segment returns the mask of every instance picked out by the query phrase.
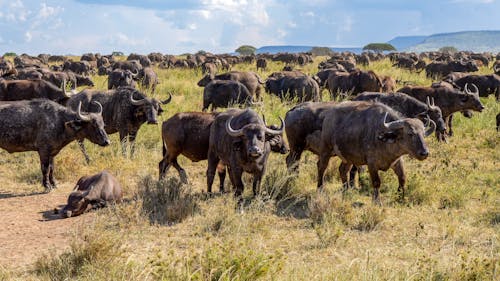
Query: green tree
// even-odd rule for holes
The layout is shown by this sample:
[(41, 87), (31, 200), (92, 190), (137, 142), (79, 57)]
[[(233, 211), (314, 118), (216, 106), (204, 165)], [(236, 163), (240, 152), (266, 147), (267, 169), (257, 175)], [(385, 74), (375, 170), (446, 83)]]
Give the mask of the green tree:
[(113, 51), (112, 54), (114, 56), (124, 56), (124, 53), (119, 51)]
[(369, 44), (368, 44), (363, 47), (363, 50), (376, 51), (374, 52), (392, 51), (396, 51), (396, 48), (390, 44), (388, 43), (371, 43)]
[(234, 51), (238, 53), (241, 55), (251, 55), (255, 53), (256, 49), (255, 47), (248, 45), (243, 45), (241, 46)]
[(13, 57), (17, 56), (18, 55), (14, 52), (6, 52), (4, 55), (4, 57), (12, 56)]
[(438, 49), (439, 52), (447, 53), (451, 53), (452, 54), (458, 52), (457, 48), (456, 48), (452, 46), (444, 46)]
[(310, 53), (314, 56), (330, 56), (334, 53), (333, 52), (330, 47), (313, 47), (310, 51)]

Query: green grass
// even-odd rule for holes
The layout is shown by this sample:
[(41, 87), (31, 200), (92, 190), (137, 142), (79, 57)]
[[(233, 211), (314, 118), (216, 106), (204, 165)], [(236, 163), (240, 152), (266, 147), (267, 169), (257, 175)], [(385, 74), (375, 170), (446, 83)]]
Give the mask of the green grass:
[[(37, 280), (310, 280), (498, 280), (500, 276), (499, 245), (500, 164), (499, 135), (495, 130), (494, 117), (500, 110), (500, 105), (492, 97), (482, 99), (487, 109), (468, 120), (459, 114), (455, 116), (455, 136), (451, 137), (448, 144), (439, 143), (432, 137), (427, 139), (431, 154), (424, 162), (406, 158), (407, 198), (403, 203), (397, 199), (397, 179), (392, 171), (381, 172), (383, 208), (372, 206), (368, 176), (362, 175), (362, 190), (350, 190), (343, 199), (337, 170), (339, 159), (331, 159), (324, 193), (316, 194), (316, 156), (307, 152), (302, 157), (298, 178), (287, 174), (284, 155), (272, 154), (259, 196), (251, 198), (251, 177), (245, 176), (245, 204), (240, 208), (230, 194), (211, 197), (206, 196), (206, 162), (193, 163), (179, 156), (179, 162), (187, 171), (191, 184), (182, 187), (176, 180), (179, 175), (171, 169), (165, 182), (156, 182), (161, 154), (160, 126), (143, 125), (138, 134), (135, 155), (132, 159), (122, 157), (117, 134), (111, 137), (112, 145), (102, 148), (87, 142), (87, 148), (92, 160), (91, 165), (86, 165), (76, 143), (69, 144), (56, 158), (55, 176), (58, 181), (72, 186), (80, 176), (107, 169), (119, 179), (130, 202), (97, 212), (95, 223), (81, 228), (80, 234), (72, 234), (74, 242), (66, 252), (51, 256), (49, 250), (27, 270), (15, 270), (0, 266), (0, 279)], [(170, 91), (173, 95), (173, 101), (163, 108), (167, 111), (158, 119), (165, 120), (177, 112), (202, 110), (202, 89), (195, 84), (203, 76), (199, 70), (157, 70), (161, 82), (154, 97), (165, 99)], [(0, 171), (3, 183), (2, 189), (17, 194), (28, 194), (42, 191), (37, 153), (9, 154), (2, 150), (0, 154)], [(417, 85), (431, 85), (424, 73), (417, 74), (391, 67), (387, 59), (365, 67), (384, 75), (389, 75), (402, 82), (407, 81)], [(264, 95), (264, 106), (255, 108), (259, 113), (264, 113), (269, 123), (276, 123), (294, 103), (280, 103), (278, 98)], [(284, 66), (280, 63), (270, 63), (267, 71), (257, 72), (263, 78)], [(301, 69), (308, 73), (315, 73), (321, 58)], [(105, 77), (93, 77), (97, 88), (105, 89), (107, 85)], [(232, 67), (237, 70), (255, 71), (255, 65), (242, 64)], [(478, 73), (491, 72), (484, 66)]]

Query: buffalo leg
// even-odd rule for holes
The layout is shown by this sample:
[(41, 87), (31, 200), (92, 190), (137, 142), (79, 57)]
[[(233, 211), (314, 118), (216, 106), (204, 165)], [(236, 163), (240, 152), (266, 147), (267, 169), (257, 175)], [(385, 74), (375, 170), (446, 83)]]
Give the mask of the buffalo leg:
[(120, 131), (119, 134), (120, 141), (122, 148), (122, 156), (125, 157), (127, 156), (127, 137), (128, 133), (124, 131)]
[(57, 186), (56, 182), (54, 178), (54, 158), (55, 157), (51, 156), (49, 162), (49, 181), (52, 186), (52, 188), (56, 188)]
[(243, 193), (244, 189), (244, 187), (242, 179), (241, 180), (243, 171), (239, 168), (232, 167), (229, 173), (231, 181), (235, 189), (235, 197), (241, 197)]
[(130, 158), (132, 158), (134, 154), (135, 150), (135, 141), (137, 133), (137, 131), (133, 131), (131, 132), (130, 132), (128, 137), (130, 146)]
[(447, 124), (449, 129), (448, 134), (449, 136), (453, 136), (452, 122), (453, 120), (453, 114), (452, 114), (448, 116), (447, 119)]
[(343, 193), (345, 193), (351, 185), (350, 180), (354, 180), (353, 179), (349, 179), (349, 175), (351, 170), (353, 167), (353, 165), (348, 163), (342, 162), (339, 167), (339, 172), (343, 186)]
[(39, 151), (40, 162), (41, 166), (42, 176), (42, 184), (45, 188), (46, 191), (51, 191), (52, 187), (49, 180), (50, 166), (50, 154), (45, 152)]
[(398, 191), (401, 199), (404, 199), (405, 191), (406, 177), (405, 173), (403, 160), (400, 158), (399, 160), (394, 163), (390, 168), (394, 171), (398, 178), (398, 184), (399, 182)]
[(321, 153), (319, 157), (319, 159), (317, 163), (318, 175), (318, 179), (317, 177), (318, 183), (317, 187), (319, 191), (320, 190), (323, 188), (323, 181), (324, 173), (328, 165), (330, 159), (330, 155), (326, 153)]
[(172, 164), (168, 161), (167, 157), (164, 157), (159, 163), (159, 180), (162, 180), (165, 176), (167, 172), (171, 165)]
[(187, 175), (184, 169), (178, 164), (177, 159), (178, 158), (174, 158), (172, 162), (171, 162), (174, 167), (178, 172), (181, 179), (181, 182), (187, 184), (188, 182)]
[(380, 205), (381, 205), (381, 201), (379, 197), (379, 190), (381, 183), (380, 178), (378, 173), (378, 169), (374, 168), (369, 166), (368, 170), (369, 170), (371, 180), (373, 188), (374, 188), (372, 199), (375, 204)]
[(295, 172), (298, 171), (300, 158), (303, 151), (304, 150), (300, 148), (298, 149), (291, 149), (289, 153), (286, 158), (286, 162), (287, 166), (288, 169)]
[(90, 162), (90, 159), (85, 147), (83, 138), (82, 140), (77, 141), (80, 148), (80, 149), (84, 155), (86, 163), (87, 164), (91, 163)]
[(221, 163), (219, 163), (217, 167), (217, 171), (219, 178), (220, 183), (219, 184), (219, 189), (221, 193), (224, 193), (225, 191), (224, 187), (224, 183), (226, 175), (226, 166)]
[(212, 187), (215, 175), (217, 164), (218, 166), (219, 161), (218, 157), (212, 152), (208, 152), (208, 165), (206, 174), (207, 180), (207, 191), (208, 193), (212, 193)]

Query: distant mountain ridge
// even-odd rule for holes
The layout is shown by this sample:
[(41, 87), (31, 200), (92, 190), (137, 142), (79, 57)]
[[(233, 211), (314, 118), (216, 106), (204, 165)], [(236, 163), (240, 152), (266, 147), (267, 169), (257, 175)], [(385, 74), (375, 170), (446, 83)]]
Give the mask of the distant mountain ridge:
[[(463, 31), (459, 32), (434, 34), (427, 36), (398, 36), (387, 42), (393, 45), (399, 51), (415, 52), (436, 51), (440, 48), (446, 46), (453, 46), (460, 50), (466, 50), (476, 52), (500, 52), (500, 31)], [(283, 45), (279, 46), (262, 46), (256, 50), (256, 54), (267, 53), (274, 54), (287, 52), (291, 53), (306, 52), (310, 51), (315, 46), (297, 45)], [(358, 54), (362, 52), (362, 47), (329, 47), (335, 52), (349, 51)]]

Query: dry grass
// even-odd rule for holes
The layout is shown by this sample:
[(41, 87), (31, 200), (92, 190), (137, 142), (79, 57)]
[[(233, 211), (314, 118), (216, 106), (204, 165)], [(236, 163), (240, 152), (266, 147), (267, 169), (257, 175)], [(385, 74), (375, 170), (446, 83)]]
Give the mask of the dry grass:
[[(286, 173), (284, 156), (272, 154), (259, 196), (251, 198), (251, 188), (246, 189), (244, 207), (240, 208), (230, 194), (211, 197), (204, 196), (206, 162), (193, 163), (182, 157), (178, 159), (190, 177), (190, 186), (179, 185), (176, 171), (170, 171), (168, 181), (156, 183), (157, 167), (161, 157), (160, 126), (144, 125), (138, 134), (134, 159), (122, 158), (117, 135), (112, 135), (112, 146), (103, 148), (90, 144), (86, 145), (93, 162), (87, 166), (76, 144), (69, 144), (56, 158), (55, 176), (60, 182), (73, 184), (80, 176), (107, 169), (120, 180), (130, 202), (97, 212), (95, 224), (84, 226), (74, 234), (74, 242), (68, 251), (56, 256), (43, 256), (29, 269), (18, 270), (0, 267), (0, 279), (35, 280), (264, 280), (498, 280), (500, 276), (499, 244), (500, 164), (499, 135), (495, 130), (494, 117), (500, 110), (500, 105), (492, 97), (483, 99), (486, 110), (470, 119), (455, 115), (455, 135), (448, 144), (438, 143), (432, 137), (427, 139), (432, 155), (425, 161), (406, 159), (408, 183), (407, 201), (401, 202), (396, 198), (397, 178), (392, 172), (381, 173), (383, 208), (371, 205), (367, 175), (362, 176), (362, 190), (351, 190), (343, 199), (337, 171), (338, 159), (332, 159), (328, 170), (324, 193), (316, 194), (316, 156), (306, 152), (301, 161), (300, 174), (296, 177)], [(202, 110), (202, 89), (195, 84), (202, 77), (199, 70), (158, 70), (161, 83), (157, 89), (157, 97), (165, 98), (170, 90), (174, 99), (160, 119), (165, 120), (177, 112)], [(0, 173), (3, 183), (1, 193), (28, 194), (42, 191), (37, 153), (9, 154), (2, 150), (0, 154)], [(432, 82), (424, 75), (391, 68), (388, 59), (368, 67), (379, 73), (421, 85), (428, 85)], [(265, 95), (265, 106), (256, 109), (274, 123), (293, 105)], [(258, 73), (263, 77), (282, 68), (281, 64), (271, 63), (267, 71)], [(93, 77), (97, 88), (105, 88), (106, 80), (102, 77)], [(243, 64), (233, 67), (239, 70), (256, 70), (254, 65)], [(304, 67), (305, 72), (314, 73), (320, 58), (315, 63)], [(245, 187), (251, 186), (251, 177), (244, 176)], [(489, 73), (488, 68), (482, 68), (479, 73)]]

